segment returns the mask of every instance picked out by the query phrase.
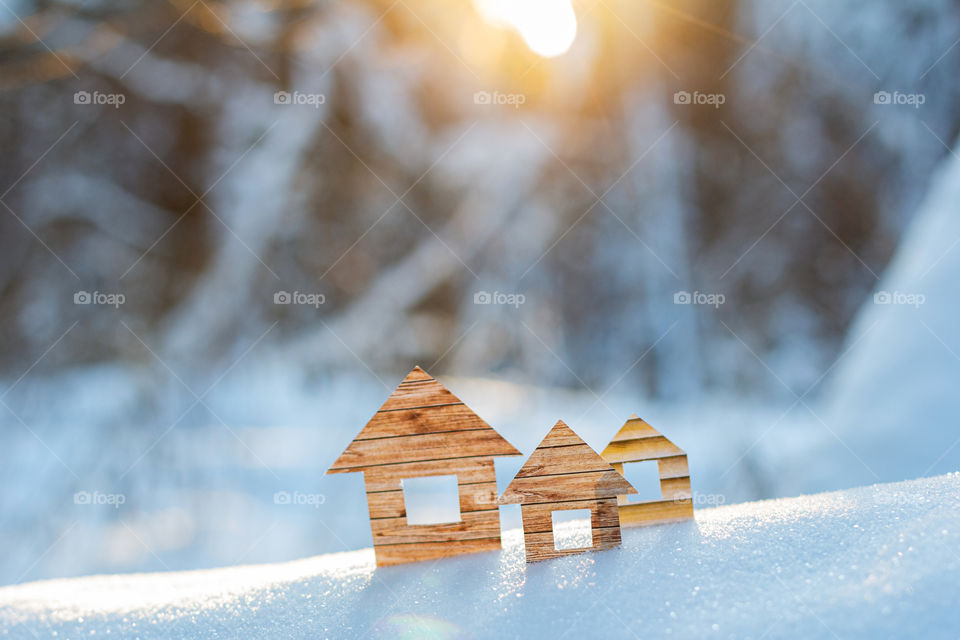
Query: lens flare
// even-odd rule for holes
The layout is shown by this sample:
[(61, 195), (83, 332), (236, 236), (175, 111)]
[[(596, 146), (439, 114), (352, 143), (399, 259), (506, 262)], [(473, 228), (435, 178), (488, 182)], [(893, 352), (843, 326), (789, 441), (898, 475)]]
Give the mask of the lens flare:
[(570, 0), (475, 0), (475, 4), (483, 17), (492, 24), (515, 29), (532, 51), (543, 57), (554, 57), (565, 53), (573, 43), (577, 32), (577, 19)]

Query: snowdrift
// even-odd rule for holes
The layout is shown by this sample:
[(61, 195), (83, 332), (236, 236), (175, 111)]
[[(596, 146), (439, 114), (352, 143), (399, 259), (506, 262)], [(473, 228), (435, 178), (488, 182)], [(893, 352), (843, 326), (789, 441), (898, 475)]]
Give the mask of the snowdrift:
[(867, 300), (849, 333), (848, 344), (838, 363), (825, 421), (836, 431), (814, 455), (826, 467), (844, 472), (812, 476), (794, 486), (798, 493), (944, 473), (960, 468), (960, 372), (960, 298), (957, 287), (957, 275), (960, 271), (960, 158), (955, 153), (931, 179), (931, 188), (874, 294)]
[(352, 551), (279, 564), (157, 574), (120, 575), (46, 581), (0, 588), (0, 636), (13, 638), (56, 637), (166, 638), (481, 637), (754, 637), (955, 637), (960, 625), (960, 579), (960, 473), (938, 477), (815, 495), (698, 510), (696, 523), (624, 530), (624, 545), (619, 549), (525, 565), (520, 532), (506, 531), (503, 551), (375, 570), (372, 550)]

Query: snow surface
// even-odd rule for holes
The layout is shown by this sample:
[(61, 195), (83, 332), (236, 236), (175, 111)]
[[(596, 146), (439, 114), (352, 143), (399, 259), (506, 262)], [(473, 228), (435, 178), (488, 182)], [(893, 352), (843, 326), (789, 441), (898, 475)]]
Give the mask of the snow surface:
[(372, 549), (332, 554), (287, 563), (197, 571), (62, 579), (0, 588), (0, 636), (7, 638), (147, 638), (496, 637), (697, 637), (737, 638), (820, 637), (956, 637), (960, 625), (960, 509), (960, 473), (830, 493), (698, 510), (695, 523), (624, 530), (623, 548), (525, 565), (519, 530), (506, 531), (504, 551), (375, 570)]
[(825, 419), (846, 447), (823, 447), (814, 455), (831, 469), (847, 465), (849, 473), (811, 476), (789, 489), (798, 493), (931, 475), (960, 469), (960, 340), (960, 297), (957, 284), (960, 262), (960, 158), (954, 153), (932, 179), (928, 194), (876, 290), (890, 295), (876, 302), (872, 295), (865, 303), (852, 329), (838, 364)]

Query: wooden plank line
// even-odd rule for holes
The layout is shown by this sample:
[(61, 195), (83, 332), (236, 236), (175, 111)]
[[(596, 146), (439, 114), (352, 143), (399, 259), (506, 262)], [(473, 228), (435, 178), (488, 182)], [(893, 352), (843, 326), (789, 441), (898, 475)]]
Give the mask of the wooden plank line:
[(615, 436), (611, 441), (611, 443), (623, 444), (637, 441), (641, 441), (659, 438), (663, 438), (662, 434), (656, 433), (632, 435), (626, 437), (619, 437)]
[(597, 469), (590, 469), (592, 470), (578, 471), (573, 471), (561, 473), (552, 473), (531, 475), (517, 476), (518, 478), (525, 479), (529, 479), (547, 477), (570, 476), (586, 474), (602, 474), (609, 473), (609, 470)]
[[(532, 498), (545, 494), (565, 494), (558, 499), (576, 494), (581, 499), (589, 498), (612, 497), (623, 494), (636, 494), (636, 490), (624, 480), (621, 474), (612, 468), (607, 470), (597, 470), (558, 474), (547, 476), (531, 476), (515, 477), (502, 496), (505, 500), (525, 497)], [(548, 482), (541, 481), (544, 477), (549, 478)]]
[(374, 544), (401, 542), (441, 542), (463, 540), (500, 535), (501, 528), (497, 513), (492, 511), (467, 514), (458, 522), (429, 525), (408, 526), (400, 519), (392, 520), (370, 520)]
[[(619, 530), (621, 527), (612, 525), (610, 526), (594, 526), (590, 529), (593, 531), (598, 531), (608, 529), (615, 529)], [(525, 535), (530, 534), (543, 534), (547, 533), (554, 534), (556, 533), (552, 530), (538, 531), (524, 531)]]
[(574, 502), (596, 502), (596, 499), (592, 498), (578, 498), (576, 499), (554, 500), (536, 502), (525, 500), (521, 505), (541, 505), (562, 504)]
[(427, 459), (423, 460), (376, 463), (372, 463), (358, 466), (344, 467), (331, 467), (331, 471), (362, 470), (366, 468), (376, 468), (380, 467), (401, 465), (406, 464), (426, 462), (437, 462), (451, 460), (463, 460), (470, 459), (487, 458), (516, 455), (518, 454), (499, 454), (495, 455), (487, 454), (480, 454), (482, 455), (461, 456)]
[(629, 526), (634, 525), (651, 525), (688, 520), (694, 517), (693, 503), (691, 498), (686, 499), (668, 500), (657, 502), (629, 504), (619, 506), (621, 524)]
[[(456, 474), (459, 482), (495, 482), (495, 469), (493, 460), (489, 458), (475, 458), (464, 460), (425, 462), (416, 462), (386, 467), (369, 467), (363, 470), (366, 488), (371, 491), (401, 489), (401, 480), (407, 478), (414, 478)], [(474, 486), (469, 486), (460, 488), (460, 492), (472, 490)]]
[(450, 458), (459, 458), (482, 455), (492, 457), (503, 455), (520, 455), (515, 449), (492, 429), (478, 429), (445, 434), (421, 433), (401, 435), (388, 441), (372, 440), (354, 440), (337, 461), (337, 468), (354, 467)]
[[(397, 520), (404, 519), (408, 516), (384, 516), (380, 517), (370, 517), (369, 520)], [(497, 507), (490, 509), (482, 509), (464, 510), (459, 513), (463, 514), (476, 513), (494, 511)], [(463, 520), (446, 523), (440, 523), (420, 525), (407, 525), (411, 527), (421, 527), (419, 526), (428, 527), (446, 524), (454, 524)]]
[(380, 409), (375, 413), (387, 413), (413, 410), (433, 408), (466, 405), (461, 401), (459, 402), (444, 403), (421, 405), (423, 406), (409, 407), (405, 407), (390, 409)]
[(461, 399), (453, 394), (441, 384), (433, 379), (429, 381), (417, 381), (399, 385), (395, 391), (380, 408), (380, 411), (395, 409), (404, 409), (419, 406), (462, 403)]
[(689, 474), (679, 475), (670, 475), (661, 475), (659, 480), (680, 480), (684, 479), (689, 480), (690, 478)]
[(432, 431), (424, 433), (412, 434), (401, 434), (385, 436), (378, 436), (362, 438), (358, 437), (354, 439), (354, 442), (365, 442), (377, 440), (385, 440), (406, 437), (408, 438), (416, 436), (427, 435), (434, 436), (432, 435), (455, 433), (478, 431), (485, 431), (491, 429), (488, 427), (478, 427), (474, 428), (456, 429), (440, 431)]
[(665, 498), (653, 500), (624, 502), (619, 506), (640, 506), (653, 505), (676, 504), (684, 504), (692, 501), (692, 497), (685, 497), (683, 498)]
[(552, 445), (541, 445), (537, 447), (538, 450), (541, 449), (566, 448), (564, 447), (586, 447), (593, 451), (584, 441), (579, 443), (566, 444)]
[(638, 436), (633, 436), (621, 439), (615, 439), (611, 441), (612, 444), (625, 445), (633, 443), (644, 443), (651, 440), (662, 440), (672, 445), (674, 444), (661, 434), (657, 433), (658, 434), (653, 434)]
[[(441, 541), (426, 541), (397, 542), (385, 543), (375, 543), (374, 547), (381, 547), (403, 545), (426, 544), (437, 544)], [(478, 541), (489, 540), (496, 540), (498, 541), (502, 538), (499, 536), (483, 536), (485, 537), (469, 538), (460, 538), (454, 542)]]
[[(487, 481), (464, 482), (458, 482), (458, 486), (468, 486), (484, 484), (496, 484), (495, 480), (485, 480)], [(367, 495), (374, 494), (393, 493), (402, 492), (402, 488), (398, 489), (367, 491), (366, 492)], [(416, 479), (422, 477), (432, 477), (430, 476), (412, 476), (411, 479)], [(456, 475), (452, 473), (446, 474), (447, 473), (437, 474), (438, 475)]]

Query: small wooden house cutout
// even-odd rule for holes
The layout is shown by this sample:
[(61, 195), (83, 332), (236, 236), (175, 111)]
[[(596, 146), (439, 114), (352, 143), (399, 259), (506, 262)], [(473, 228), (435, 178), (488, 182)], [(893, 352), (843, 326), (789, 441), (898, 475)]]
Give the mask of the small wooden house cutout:
[[(363, 472), (377, 566), (383, 566), (468, 553), (501, 549), (500, 525), (494, 457), (522, 455), (461, 401), (420, 367), (415, 367), (329, 469), (327, 473)], [(408, 525), (402, 479), (455, 475), (459, 494), (460, 521), (440, 524)]]
[(622, 474), (624, 470), (624, 464), (656, 460), (658, 465), (661, 499), (642, 502), (629, 502), (626, 494), (618, 496), (620, 521), (625, 526), (637, 526), (682, 521), (694, 517), (692, 495), (688, 462), (686, 453), (635, 414), (631, 416), (600, 455)]
[[(523, 523), (526, 557), (529, 562), (593, 550), (614, 548), (621, 543), (620, 524), (616, 495), (637, 492), (621, 475), (562, 421), (558, 421), (525, 463), (500, 498), (500, 504), (520, 503)], [(556, 549), (552, 512), (589, 508), (592, 539), (592, 547), (573, 549)]]

